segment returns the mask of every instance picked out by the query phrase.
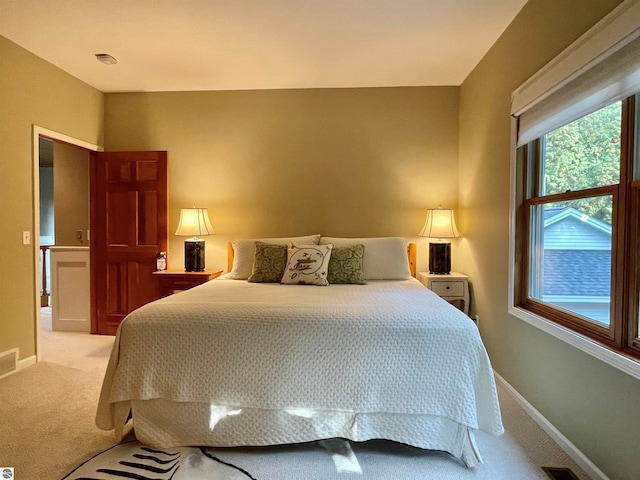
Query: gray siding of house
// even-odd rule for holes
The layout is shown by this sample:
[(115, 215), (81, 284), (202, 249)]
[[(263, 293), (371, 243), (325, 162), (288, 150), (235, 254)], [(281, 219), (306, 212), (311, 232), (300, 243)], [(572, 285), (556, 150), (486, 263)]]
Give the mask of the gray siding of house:
[[(603, 231), (573, 216), (570, 215), (547, 226), (544, 232), (544, 250), (572, 250), (578, 248), (581, 250), (611, 250), (611, 234)], [(579, 244), (575, 243), (579, 240)]]

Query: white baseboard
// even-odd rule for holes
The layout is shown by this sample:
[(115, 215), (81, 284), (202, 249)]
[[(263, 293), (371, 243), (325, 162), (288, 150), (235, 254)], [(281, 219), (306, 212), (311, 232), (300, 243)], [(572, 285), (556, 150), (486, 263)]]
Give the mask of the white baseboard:
[(26, 358), (27, 359), (18, 360), (18, 366), (17, 370), (19, 371), (23, 369), (36, 364), (37, 362), (37, 357), (34, 355), (31, 356)]
[(567, 438), (537, 410), (513, 387), (502, 377), (494, 371), (495, 377), (498, 383), (505, 388), (510, 395), (537, 424), (594, 480), (610, 480), (608, 476), (605, 474), (592, 462)]

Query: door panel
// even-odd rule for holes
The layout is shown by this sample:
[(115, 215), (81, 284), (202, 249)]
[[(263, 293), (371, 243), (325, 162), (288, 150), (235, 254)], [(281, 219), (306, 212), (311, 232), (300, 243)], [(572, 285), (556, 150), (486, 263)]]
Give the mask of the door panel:
[(156, 299), (156, 281), (152, 274), (155, 269), (157, 252), (167, 250), (168, 239), (167, 198), (167, 152), (108, 152), (91, 154), (91, 211), (92, 333), (115, 334), (118, 326), (127, 314), (139, 307)]
[(137, 215), (139, 219), (138, 237), (137, 241), (138, 245), (158, 245), (158, 227), (157, 222), (147, 220), (154, 219), (158, 217), (158, 193), (155, 191), (150, 192), (147, 191), (139, 193)]
[(106, 191), (106, 213), (105, 213), (107, 224), (106, 236), (105, 244), (111, 246), (120, 245), (125, 246), (129, 245), (130, 241), (128, 237), (129, 233), (130, 218), (131, 216), (129, 211), (131, 202), (135, 202), (135, 195), (130, 196), (127, 192), (112, 192)]

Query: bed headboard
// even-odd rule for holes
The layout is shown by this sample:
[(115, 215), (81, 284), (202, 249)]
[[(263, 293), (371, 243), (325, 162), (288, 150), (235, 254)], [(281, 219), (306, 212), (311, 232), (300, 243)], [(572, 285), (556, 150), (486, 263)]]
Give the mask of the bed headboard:
[[(416, 253), (417, 251), (415, 243), (408, 243), (407, 248), (407, 252), (410, 271), (412, 277), (416, 277), (417, 270), (416, 267)], [(230, 272), (233, 266), (234, 250), (232, 244), (232, 242), (228, 242), (228, 267), (227, 271)]]
[(416, 261), (416, 255), (417, 249), (415, 243), (408, 243), (407, 247), (407, 251), (410, 271), (412, 277), (416, 277), (417, 272)]

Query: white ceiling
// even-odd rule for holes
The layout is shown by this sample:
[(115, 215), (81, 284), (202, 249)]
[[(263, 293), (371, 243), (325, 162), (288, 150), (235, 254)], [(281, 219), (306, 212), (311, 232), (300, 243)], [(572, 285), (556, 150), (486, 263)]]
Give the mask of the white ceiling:
[[(527, 0), (0, 0), (0, 34), (103, 92), (132, 91), (167, 91), (445, 85), (460, 85), (524, 5)], [(118, 65), (104, 65), (95, 58), (96, 53), (109, 53), (118, 60)]]

